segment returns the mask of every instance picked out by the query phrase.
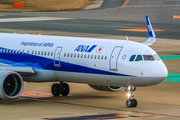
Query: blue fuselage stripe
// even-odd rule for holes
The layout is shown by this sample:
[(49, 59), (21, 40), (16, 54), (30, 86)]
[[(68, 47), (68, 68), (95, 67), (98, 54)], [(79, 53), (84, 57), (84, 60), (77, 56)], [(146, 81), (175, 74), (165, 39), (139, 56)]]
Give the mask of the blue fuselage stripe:
[(14, 66), (30, 66), (34, 68), (36, 70), (47, 70), (64, 71), (71, 72), (88, 73), (97, 74), (110, 75), (123, 76), (134, 77), (134, 76), (111, 72), (97, 69), (92, 68), (79, 65), (74, 64), (61, 61), (60, 60), (61, 66), (62, 67), (58, 67), (54, 66), (54, 60), (52, 59), (47, 58), (34, 55), (23, 53), (25, 54), (19, 53), (7, 53), (1, 52), (0, 55), (0, 61), (1, 63), (8, 64)]

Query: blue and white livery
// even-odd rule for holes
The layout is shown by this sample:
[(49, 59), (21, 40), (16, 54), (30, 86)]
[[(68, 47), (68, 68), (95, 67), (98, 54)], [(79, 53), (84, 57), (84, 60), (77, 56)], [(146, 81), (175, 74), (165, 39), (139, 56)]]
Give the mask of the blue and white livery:
[(146, 20), (148, 33), (149, 38), (147, 38), (149, 39), (145, 42), (142, 43), (149, 46), (154, 44), (153, 43), (156, 41), (156, 37), (154, 32), (150, 21), (148, 16), (146, 16)]
[(155, 85), (165, 80), (167, 76), (167, 68), (154, 50), (147, 46), (152, 44), (155, 40), (155, 35), (148, 17), (146, 17), (149, 35), (149, 39), (143, 43), (139, 43), (131, 41), (123, 40), (86, 38), (74, 37), (51, 36), (45, 35), (30, 35), (16, 34), (0, 33), (0, 39), (0, 98), (4, 99), (18, 97), (21, 93), (23, 89), (23, 81), (32, 82), (55, 82), (59, 81), (59, 84), (53, 84), (51, 89), (54, 96), (64, 95), (65, 96), (69, 94), (69, 87), (66, 82), (82, 83), (87, 84), (91, 87), (97, 90), (108, 91), (119, 91), (123, 86), (128, 94), (128, 99), (126, 103), (128, 107), (137, 107), (137, 101), (133, 97), (133, 91), (138, 87)]

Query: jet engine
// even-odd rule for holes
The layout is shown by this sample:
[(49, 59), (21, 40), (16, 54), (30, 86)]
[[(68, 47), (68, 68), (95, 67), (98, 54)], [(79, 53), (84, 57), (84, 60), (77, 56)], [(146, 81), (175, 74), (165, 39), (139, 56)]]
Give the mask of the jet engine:
[(23, 89), (24, 86), (22, 77), (17, 73), (13, 71), (2, 70), (1, 72), (0, 70), (0, 98), (3, 99), (14, 98), (18, 97), (21, 93)]
[(93, 85), (89, 84), (90, 87), (96, 90), (103, 91), (108, 91), (115, 92), (121, 90), (123, 87), (109, 86), (97, 85)]

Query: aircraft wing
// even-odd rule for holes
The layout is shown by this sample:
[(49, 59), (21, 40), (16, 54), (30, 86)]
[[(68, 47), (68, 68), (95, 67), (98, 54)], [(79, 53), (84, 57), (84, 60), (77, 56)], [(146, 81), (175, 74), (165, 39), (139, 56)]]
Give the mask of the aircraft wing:
[(150, 20), (148, 16), (146, 16), (146, 20), (148, 33), (149, 37), (147, 41), (146, 41), (141, 44), (144, 44), (148, 46), (153, 45), (153, 44), (156, 40), (156, 37), (151, 24)]
[(35, 74), (35, 72), (33, 68), (32, 67), (28, 67), (14, 66), (0, 66), (0, 70), (5, 70), (14, 71), (18, 73), (19, 73), (19, 74), (24, 76), (25, 75), (30, 75)]

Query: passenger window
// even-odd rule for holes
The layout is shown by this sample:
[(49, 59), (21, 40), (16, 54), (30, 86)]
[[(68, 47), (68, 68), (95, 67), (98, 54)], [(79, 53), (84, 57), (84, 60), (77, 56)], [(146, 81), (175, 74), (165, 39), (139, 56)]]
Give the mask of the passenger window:
[(29, 54), (29, 50), (27, 50), (27, 54)]
[(5, 49), (4, 48), (3, 53), (5, 53)]
[(105, 56), (105, 61), (107, 58), (107, 56)]
[(134, 61), (135, 57), (136, 57), (136, 55), (132, 55), (129, 60), (130, 61)]
[(83, 54), (81, 54), (81, 58), (83, 58)]
[(42, 50), (41, 55), (43, 55), (43, 51)]
[(153, 56), (151, 55), (143, 55), (144, 60), (147, 61), (154, 61), (155, 60)]
[(45, 57), (46, 55), (46, 50), (44, 53)]
[(102, 61), (103, 60), (103, 56), (101, 56)]
[(89, 59), (90, 55), (88, 54), (87, 58)]
[(91, 55), (91, 59), (93, 59), (93, 55)]
[(11, 49), (10, 48), (9, 53), (11, 53)]
[(37, 51), (35, 51), (35, 56), (37, 53)]
[(73, 53), (71, 53), (71, 57), (73, 57)]
[(98, 55), (98, 59), (100, 59), (100, 55)]
[(67, 57), (69, 57), (69, 53), (68, 52)]
[(0, 52), (2, 52), (2, 49), (0, 49)]
[(96, 59), (96, 55), (95, 54), (94, 59)]
[(16, 50), (16, 53), (18, 53), (18, 50)]
[(76, 54), (74, 54), (74, 58), (76, 58)]
[(51, 52), (51, 56), (53, 56), (53, 52)]
[(77, 57), (78, 59), (80, 55), (78, 53)]
[(141, 61), (142, 60), (142, 56), (141, 55), (137, 55), (135, 62), (136, 61)]
[(50, 52), (48, 52), (48, 57), (50, 54)]
[(66, 53), (64, 53), (64, 57), (66, 57)]
[(19, 52), (20, 55), (21, 50), (17, 51)]
[(38, 51), (38, 55), (40, 55), (40, 51)]
[(24, 54), (24, 50), (22, 50), (22, 54)]
[(12, 52), (13, 54), (14, 52), (14, 48)]
[(32, 51), (32, 54), (34, 54), (34, 51)]
[(6, 53), (8, 53), (8, 49), (7, 48)]
[(85, 53), (84, 58), (86, 58), (86, 54)]

